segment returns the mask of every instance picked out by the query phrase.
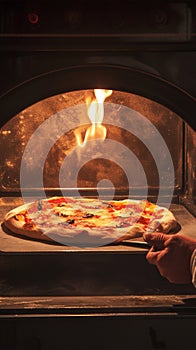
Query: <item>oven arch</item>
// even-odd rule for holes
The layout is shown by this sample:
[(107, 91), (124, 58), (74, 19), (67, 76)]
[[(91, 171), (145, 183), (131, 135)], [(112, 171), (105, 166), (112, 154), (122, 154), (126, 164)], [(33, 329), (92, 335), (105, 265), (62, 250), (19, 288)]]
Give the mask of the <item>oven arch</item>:
[(83, 65), (81, 66), (71, 66), (63, 69), (52, 71), (42, 75), (37, 76), (21, 84), (16, 86), (8, 91), (0, 97), (0, 108), (2, 117), (0, 126), (2, 126), (14, 116), (27, 107), (41, 100), (52, 96), (58, 94), (76, 90), (91, 89), (98, 88), (115, 89), (136, 94), (153, 100), (167, 107), (176, 113), (196, 131), (196, 99), (186, 92), (175, 85), (151, 73), (147, 73), (143, 71), (123, 66), (113, 65)]

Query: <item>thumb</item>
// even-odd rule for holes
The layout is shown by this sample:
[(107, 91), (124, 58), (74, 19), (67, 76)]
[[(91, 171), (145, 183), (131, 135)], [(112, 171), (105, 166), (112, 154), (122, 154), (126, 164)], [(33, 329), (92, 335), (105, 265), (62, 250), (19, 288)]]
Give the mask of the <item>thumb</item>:
[(164, 242), (168, 239), (168, 235), (167, 234), (159, 233), (146, 233), (143, 235), (143, 239), (148, 243), (151, 245), (158, 247), (159, 247), (163, 246)]

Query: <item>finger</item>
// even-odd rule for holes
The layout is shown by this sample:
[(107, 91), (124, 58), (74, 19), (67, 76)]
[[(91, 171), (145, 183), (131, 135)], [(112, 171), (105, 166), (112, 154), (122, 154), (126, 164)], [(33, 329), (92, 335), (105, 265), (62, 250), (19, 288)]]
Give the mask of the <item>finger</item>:
[(147, 261), (151, 264), (155, 265), (157, 264), (158, 256), (160, 252), (158, 251), (154, 251), (154, 247), (152, 247), (148, 252), (146, 256)]
[(168, 235), (161, 233), (145, 233), (143, 236), (143, 238), (146, 242), (155, 247), (160, 249), (164, 247), (164, 244), (167, 239), (168, 239)]

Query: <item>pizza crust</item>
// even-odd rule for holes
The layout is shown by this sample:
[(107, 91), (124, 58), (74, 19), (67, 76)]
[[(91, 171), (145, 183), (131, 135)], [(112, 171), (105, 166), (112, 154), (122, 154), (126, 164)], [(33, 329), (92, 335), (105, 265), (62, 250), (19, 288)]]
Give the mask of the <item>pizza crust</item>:
[(140, 225), (134, 224), (136, 225), (133, 225), (129, 231), (125, 234), (116, 240), (114, 243), (119, 243), (125, 240), (133, 239), (137, 238), (142, 237), (145, 232), (144, 227), (143, 229)]
[(164, 218), (161, 221), (160, 219), (159, 227), (158, 225), (157, 230), (165, 233), (168, 233), (176, 229), (177, 223), (177, 222), (172, 212), (168, 211), (165, 214)]
[[(177, 221), (176, 221), (175, 217), (171, 211), (166, 208), (162, 207), (157, 208), (157, 212), (161, 210), (162, 212), (162, 216), (160, 219), (156, 219), (149, 225), (148, 232), (155, 232), (169, 233), (176, 229), (177, 225)], [(156, 212), (155, 213), (156, 215)]]
[(42, 231), (35, 228), (32, 230), (25, 229), (23, 226), (25, 222), (16, 220), (15, 217), (10, 217), (9, 218), (10, 214), (7, 219), (4, 220), (5, 227), (9, 229), (12, 232), (16, 234), (21, 236), (38, 240), (43, 241), (47, 241), (54, 242), (49, 236), (45, 235), (44, 235)]

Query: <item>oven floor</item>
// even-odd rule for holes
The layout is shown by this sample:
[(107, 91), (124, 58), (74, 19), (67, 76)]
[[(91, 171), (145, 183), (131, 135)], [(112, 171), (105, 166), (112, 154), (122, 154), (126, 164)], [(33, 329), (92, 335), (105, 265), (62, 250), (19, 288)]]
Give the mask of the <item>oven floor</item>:
[[(102, 247), (90, 248), (79, 248), (54, 244), (45, 243), (18, 237), (9, 234), (4, 231), (1, 224), (0, 231), (0, 251), (9, 253), (20, 252), (46, 252), (69, 251), (99, 251), (103, 251), (107, 252), (117, 251), (144, 252), (147, 248), (135, 246), (135, 247), (131, 245), (131, 240), (121, 243), (117, 245), (110, 245)], [(189, 212), (184, 206), (177, 204), (172, 204), (170, 209), (174, 214), (177, 220), (181, 227), (179, 233), (182, 233), (192, 237), (196, 238), (196, 219)], [(3, 219), (5, 214), (13, 208), (23, 204), (22, 199), (14, 197), (2, 197), (0, 200), (0, 221), (2, 225)], [(134, 241), (142, 241), (142, 239), (134, 239)]]

